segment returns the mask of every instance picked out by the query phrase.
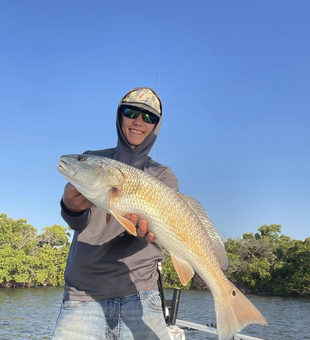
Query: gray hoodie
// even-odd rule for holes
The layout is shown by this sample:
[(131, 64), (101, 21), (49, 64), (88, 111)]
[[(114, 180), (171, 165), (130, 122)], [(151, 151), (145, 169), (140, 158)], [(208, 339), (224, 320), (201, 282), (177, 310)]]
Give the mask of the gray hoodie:
[[(160, 246), (157, 242), (151, 243), (146, 242), (144, 238), (135, 237), (128, 234), (120, 224), (112, 217), (109, 223), (106, 223), (107, 215), (104, 211), (95, 206), (80, 213), (70, 213), (61, 202), (61, 214), (63, 218), (74, 231), (74, 235), (68, 256), (65, 274), (64, 300), (97, 301), (115, 297), (121, 297), (138, 292), (154, 285), (158, 279), (157, 268), (158, 261), (162, 261), (164, 257)], [(171, 169), (152, 160), (148, 155), (156, 140), (162, 122), (162, 108), (160, 98), (150, 88), (135, 88), (127, 93), (119, 103), (116, 122), (118, 141), (116, 148), (93, 151), (88, 150), (84, 153), (115, 159), (140, 169), (159, 179), (169, 186), (178, 191), (178, 181)], [(121, 107), (125, 104), (146, 109), (159, 116), (160, 120), (147, 138), (135, 148), (131, 149), (125, 138), (121, 129)]]

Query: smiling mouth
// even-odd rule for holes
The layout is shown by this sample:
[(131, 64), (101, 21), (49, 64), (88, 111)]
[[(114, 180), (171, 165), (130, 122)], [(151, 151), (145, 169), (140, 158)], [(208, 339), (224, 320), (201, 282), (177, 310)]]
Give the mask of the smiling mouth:
[(137, 134), (143, 134), (144, 132), (133, 129), (130, 129), (130, 132)]

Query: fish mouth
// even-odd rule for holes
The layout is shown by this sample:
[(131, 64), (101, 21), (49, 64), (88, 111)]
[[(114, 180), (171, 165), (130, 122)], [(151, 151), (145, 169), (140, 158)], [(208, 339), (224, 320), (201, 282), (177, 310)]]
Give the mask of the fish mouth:
[(76, 171), (75, 171), (71, 168), (69, 164), (62, 160), (61, 159), (58, 163), (58, 165), (57, 170), (63, 174), (69, 174), (70, 176), (74, 176), (76, 173)]

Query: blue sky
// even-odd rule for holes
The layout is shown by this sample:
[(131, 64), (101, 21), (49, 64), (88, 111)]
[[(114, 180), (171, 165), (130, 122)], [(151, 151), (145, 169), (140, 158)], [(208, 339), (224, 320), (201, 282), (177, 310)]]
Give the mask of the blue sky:
[(310, 162), (309, 158), (310, 140), (310, 36), (310, 1), (219, 1), (203, 0), (186, 2), (174, 1), (37, 1), (9, 1), (0, 3), (0, 135), (1, 151), (0, 176), (1, 180), (0, 211), (13, 218), (24, 218), (39, 231), (44, 227), (56, 224), (66, 225), (60, 215), (59, 202), (66, 182), (56, 169), (60, 155), (113, 147), (116, 143), (115, 115), (119, 100), (131, 87), (148, 86), (156, 90), (159, 68), (160, 72), (159, 94), (163, 102), (163, 125), (155, 147), (155, 160), (172, 168), (179, 180), (180, 192), (197, 198), (208, 212), (220, 234), (226, 238), (241, 236), (246, 232), (256, 232), (261, 225), (282, 224), (282, 234), (302, 240), (310, 236)]

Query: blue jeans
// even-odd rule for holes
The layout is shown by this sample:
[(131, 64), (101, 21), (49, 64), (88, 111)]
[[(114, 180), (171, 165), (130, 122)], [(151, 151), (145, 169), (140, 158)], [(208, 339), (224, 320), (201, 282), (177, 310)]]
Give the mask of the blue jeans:
[(161, 300), (157, 288), (152, 287), (151, 289), (142, 291), (125, 297), (117, 298), (113, 298), (101, 301), (92, 302), (74, 301), (64, 301), (61, 308), (52, 340), (170, 340), (163, 315), (161, 305)]

